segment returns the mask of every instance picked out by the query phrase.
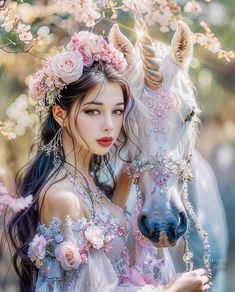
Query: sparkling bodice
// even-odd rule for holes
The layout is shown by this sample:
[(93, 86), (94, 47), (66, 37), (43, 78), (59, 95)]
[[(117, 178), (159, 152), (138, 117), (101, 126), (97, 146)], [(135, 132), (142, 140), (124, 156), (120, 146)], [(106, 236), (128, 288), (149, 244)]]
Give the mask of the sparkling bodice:
[[(157, 287), (162, 284), (162, 280), (157, 277), (168, 267), (166, 264), (167, 260), (162, 261), (156, 260), (157, 256), (157, 249), (150, 244), (140, 244), (139, 238), (134, 236), (130, 215), (127, 211), (114, 204), (111, 200), (105, 197), (102, 204), (98, 204), (94, 210), (93, 216), (89, 219), (82, 217), (74, 221), (69, 214), (63, 223), (58, 217), (54, 217), (49, 225), (38, 223), (37, 229), (37, 233), (29, 246), (28, 256), (38, 269), (38, 275), (35, 287), (35, 292), (83, 292), (85, 291), (90, 292), (133, 291), (144, 291), (159, 291)], [(165, 279), (170, 277), (159, 276)], [(172, 268), (171, 271), (166, 274), (172, 274)]]

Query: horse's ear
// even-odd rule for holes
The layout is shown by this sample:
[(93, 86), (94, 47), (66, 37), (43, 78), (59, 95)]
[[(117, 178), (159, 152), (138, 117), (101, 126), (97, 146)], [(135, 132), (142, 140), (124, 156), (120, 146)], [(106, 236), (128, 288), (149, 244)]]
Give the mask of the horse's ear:
[(193, 53), (193, 40), (192, 33), (189, 28), (187, 24), (182, 21), (178, 22), (177, 30), (175, 33), (171, 43), (170, 55), (174, 62), (175, 62), (186, 70), (188, 70), (192, 57)]
[(118, 24), (114, 24), (111, 29), (109, 33), (109, 42), (113, 44), (116, 49), (123, 53), (125, 58), (126, 58), (127, 63), (130, 64), (133, 60), (135, 55), (135, 51), (134, 47), (130, 41), (128, 39), (120, 30)]

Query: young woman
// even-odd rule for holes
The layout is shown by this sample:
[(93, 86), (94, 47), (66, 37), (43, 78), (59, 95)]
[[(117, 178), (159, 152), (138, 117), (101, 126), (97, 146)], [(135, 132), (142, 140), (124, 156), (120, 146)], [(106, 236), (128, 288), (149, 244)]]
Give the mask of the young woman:
[(121, 158), (122, 149), (128, 147), (128, 143), (135, 143), (136, 136), (133, 132), (135, 120), (133, 115), (134, 101), (121, 74), (127, 65), (123, 55), (109, 45), (102, 37), (86, 32), (74, 33), (69, 44), (60, 53), (48, 59), (43, 68), (33, 75), (29, 83), (30, 95), (35, 102), (38, 111), (42, 113), (44, 120), (42, 126), (37, 153), (18, 180), (18, 193), (22, 196), (33, 195), (33, 204), (27, 209), (15, 215), (8, 227), (9, 236), (15, 250), (13, 263), (20, 280), (20, 291), (54, 291), (98, 292), (119, 291), (205, 291), (210, 287), (206, 284), (208, 280), (203, 269), (177, 275), (170, 279), (174, 272), (170, 260), (157, 258), (157, 249), (152, 246), (146, 248), (152, 250), (152, 256), (147, 258), (151, 254), (146, 252), (146, 258), (138, 258), (138, 254), (130, 258), (131, 245), (127, 245), (130, 227), (124, 207), (132, 181), (122, 174), (117, 181), (109, 162), (109, 154), (116, 155)]

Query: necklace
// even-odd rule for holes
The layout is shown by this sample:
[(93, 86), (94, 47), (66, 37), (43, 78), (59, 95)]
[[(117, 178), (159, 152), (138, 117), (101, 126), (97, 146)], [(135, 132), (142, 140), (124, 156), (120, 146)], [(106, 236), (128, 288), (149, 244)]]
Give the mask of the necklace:
[(77, 191), (82, 197), (89, 210), (91, 213), (92, 219), (94, 219), (96, 215), (95, 204), (98, 206), (104, 206), (106, 197), (101, 191), (98, 187), (96, 192), (91, 190), (89, 186), (82, 181), (82, 178), (79, 178), (80, 174), (79, 173), (75, 168), (73, 172), (70, 170), (68, 165), (65, 161), (65, 165), (63, 166), (64, 172), (65, 170), (66, 175)]

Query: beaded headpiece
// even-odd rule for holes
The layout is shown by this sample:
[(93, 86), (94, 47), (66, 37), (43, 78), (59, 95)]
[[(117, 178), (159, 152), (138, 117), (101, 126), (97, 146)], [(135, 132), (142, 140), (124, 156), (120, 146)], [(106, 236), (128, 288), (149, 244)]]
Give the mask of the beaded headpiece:
[(116, 49), (101, 36), (87, 31), (82, 31), (78, 33), (74, 33), (66, 47), (62, 47), (60, 52), (46, 60), (43, 68), (38, 71), (29, 77), (29, 97), (36, 105), (37, 112), (47, 112), (50, 107), (55, 104), (55, 100), (60, 97), (60, 91), (65, 88), (69, 84), (77, 80), (82, 76), (84, 67), (91, 67), (94, 62), (102, 62), (111, 66), (119, 73), (125, 70), (127, 63), (122, 53)]

